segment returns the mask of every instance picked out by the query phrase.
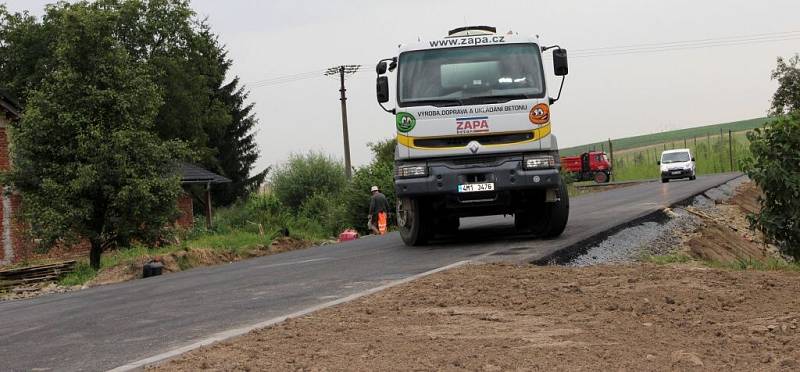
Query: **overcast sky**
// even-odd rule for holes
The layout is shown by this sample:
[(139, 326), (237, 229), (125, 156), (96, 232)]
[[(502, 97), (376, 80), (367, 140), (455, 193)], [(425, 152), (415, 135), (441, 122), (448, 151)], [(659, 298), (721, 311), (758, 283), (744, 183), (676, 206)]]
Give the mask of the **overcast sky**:
[[(396, 56), (397, 44), (443, 37), (449, 29), (468, 24), (495, 25), (499, 30), (541, 35), (543, 44), (556, 43), (569, 50), (668, 42), (794, 31), (799, 31), (800, 0), (643, 1), (639, 0), (599, 1), (540, 0), (500, 1), (464, 0), (460, 1), (292, 0), (193, 0), (193, 8), (212, 25), (235, 61), (231, 72), (253, 87), (251, 95), (260, 122), (257, 139), (262, 152), (256, 169), (282, 162), (290, 153), (320, 150), (339, 158), (343, 157), (338, 81), (323, 76), (276, 85), (258, 86), (256, 82), (278, 77), (321, 70), (339, 64), (364, 64), (364, 71), (348, 81), (348, 107), (353, 161), (356, 166), (370, 161), (367, 143), (394, 136), (394, 119), (376, 105), (374, 64), (381, 58)], [(570, 59), (570, 70), (561, 100), (552, 107), (553, 129), (562, 148), (600, 140), (765, 116), (776, 83), (769, 78), (777, 57), (800, 53), (800, 39), (653, 53), (577, 58)], [(9, 10), (29, 10), (40, 15), (45, 0), (7, 0)], [(548, 70), (551, 91), (557, 82)]]

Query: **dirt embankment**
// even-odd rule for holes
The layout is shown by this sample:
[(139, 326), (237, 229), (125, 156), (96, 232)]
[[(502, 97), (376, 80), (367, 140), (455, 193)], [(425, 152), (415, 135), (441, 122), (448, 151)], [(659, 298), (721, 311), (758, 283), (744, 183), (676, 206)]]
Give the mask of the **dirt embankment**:
[(765, 243), (763, 235), (757, 231), (751, 230), (747, 218), (748, 214), (758, 213), (760, 206), (758, 199), (761, 195), (760, 189), (751, 182), (747, 182), (740, 186), (733, 197), (721, 204), (717, 204), (712, 208), (699, 209), (691, 207), (687, 210), (700, 218), (702, 225), (684, 244), (684, 251), (693, 257), (705, 260), (720, 262), (747, 261), (761, 261), (772, 258), (780, 258), (775, 247)]
[(686, 266), (625, 265), (576, 268), (484, 265), (465, 267), (434, 275), (348, 304), (328, 309), (226, 342), (201, 349), (154, 368), (158, 370), (194, 371), (199, 370), (241, 371), (262, 370), (480, 370), (489, 371), (512, 370), (799, 370), (800, 366), (800, 274), (779, 272), (727, 271)]

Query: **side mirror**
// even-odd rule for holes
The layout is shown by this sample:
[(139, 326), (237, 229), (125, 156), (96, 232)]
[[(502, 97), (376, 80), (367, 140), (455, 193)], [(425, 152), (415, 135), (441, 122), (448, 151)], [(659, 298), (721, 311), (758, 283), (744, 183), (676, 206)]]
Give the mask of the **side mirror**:
[(691, 160), (692, 162), (696, 161), (694, 157), (692, 157)]
[(657, 165), (661, 165), (661, 161), (657, 161)]
[(384, 61), (382, 61), (378, 63), (376, 67), (376, 73), (379, 75), (383, 75), (387, 70), (387, 63)]
[[(378, 76), (376, 86), (377, 99), (379, 103), (385, 103), (389, 101), (389, 86), (388, 77), (384, 76)], [(384, 65), (385, 68), (385, 62)]]
[(553, 58), (554, 74), (557, 76), (564, 76), (568, 74), (568, 65), (567, 50), (558, 48), (553, 51)]

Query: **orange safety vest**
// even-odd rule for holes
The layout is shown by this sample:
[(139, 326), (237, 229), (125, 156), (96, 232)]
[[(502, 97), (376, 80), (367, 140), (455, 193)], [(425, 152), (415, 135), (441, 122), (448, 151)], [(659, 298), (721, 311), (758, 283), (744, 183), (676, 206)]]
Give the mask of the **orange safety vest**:
[(386, 234), (387, 230), (387, 213), (385, 212), (379, 212), (378, 215), (378, 228), (380, 235), (382, 235)]

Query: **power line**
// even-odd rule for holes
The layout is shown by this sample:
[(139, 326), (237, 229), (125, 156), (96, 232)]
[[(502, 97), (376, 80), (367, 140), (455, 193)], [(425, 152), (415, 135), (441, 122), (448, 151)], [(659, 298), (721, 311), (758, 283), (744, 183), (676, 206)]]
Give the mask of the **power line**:
[(585, 50), (577, 50), (569, 56), (575, 58), (583, 58), (648, 53), (672, 51), (731, 46), (757, 44), (772, 42), (795, 40), (800, 39), (800, 31), (793, 34), (787, 34), (768, 37), (740, 37), (736, 39), (732, 38), (694, 42), (678, 42), (658, 44), (649, 44), (646, 46), (638, 47), (634, 46), (622, 47), (596, 48), (589, 52), (585, 52)]
[(647, 47), (659, 47), (669, 45), (692, 43), (713, 42), (735, 39), (750, 38), (756, 38), (800, 35), (800, 31), (786, 31), (784, 32), (768, 33), (734, 36), (712, 38), (688, 40), (669, 42), (651, 43), (616, 46), (595, 48), (575, 49), (574, 48), (573, 53), (579, 53), (610, 50)]
[(261, 80), (253, 82), (246, 84), (252, 88), (269, 86), (276, 85), (303, 80), (321, 77), (326, 70), (318, 70), (314, 71), (310, 71), (301, 73), (279, 76), (271, 78)]
[[(800, 40), (800, 31), (787, 31), (781, 32), (722, 37), (666, 42), (636, 44), (617, 46), (577, 49), (572, 50), (569, 57), (578, 59), (585, 58), (654, 53), (719, 47), (744, 45), (795, 40)], [(338, 66), (335, 71), (331, 68), (273, 77), (252, 82), (245, 84), (251, 88), (259, 88), (279, 85), (328, 76), (335, 76), (338, 72)], [(348, 70), (346, 74), (351, 75), (370, 71), (354, 67), (360, 65), (349, 65), (353, 71)]]
[(795, 37), (774, 39), (758, 41), (750, 41), (730, 42), (707, 45), (700, 45), (677, 47), (672, 47), (658, 48), (635, 50), (605, 53), (585, 54), (574, 55), (569, 57), (576, 58), (583, 58), (600, 57), (624, 55), (643, 54), (674, 51), (709, 48), (744, 45), (761, 44), (769, 42), (773, 42), (795, 40), (800, 40), (800, 36)]

